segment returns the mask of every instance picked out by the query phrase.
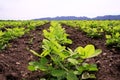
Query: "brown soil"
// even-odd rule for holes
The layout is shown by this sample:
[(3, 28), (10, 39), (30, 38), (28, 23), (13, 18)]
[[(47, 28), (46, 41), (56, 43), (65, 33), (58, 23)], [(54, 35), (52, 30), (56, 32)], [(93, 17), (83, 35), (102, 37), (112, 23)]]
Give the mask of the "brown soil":
[[(37, 27), (36, 30), (33, 30), (21, 37), (17, 39), (10, 41), (9, 45), (8, 46), (5, 50), (1, 51), (0, 52), (0, 80), (35, 80), (39, 80), (40, 77), (44, 76), (44, 73), (40, 71), (30, 72), (32, 71), (27, 70), (28, 63), (31, 61), (39, 60), (37, 59), (39, 58), (35, 56), (31, 53), (30, 53), (29, 49), (32, 49), (40, 53), (42, 51), (41, 46), (43, 38), (42, 31), (43, 29), (47, 29), (50, 25), (50, 23), (48, 23), (42, 26)], [(73, 44), (67, 46), (70, 47), (72, 49), (74, 49), (79, 46), (84, 46), (88, 44), (92, 44), (95, 45), (96, 48), (102, 49), (102, 54), (96, 57), (91, 59), (87, 59), (88, 62), (93, 63), (97, 63), (99, 70), (96, 74), (97, 78), (97, 80), (120, 80), (120, 54), (120, 50), (119, 50), (112, 48), (107, 48), (105, 44), (105, 38), (103, 37), (104, 38), (95, 39), (89, 38), (82, 32), (78, 30), (72, 28), (65, 25), (61, 25), (67, 30), (65, 31), (69, 34), (69, 38), (73, 40)]]

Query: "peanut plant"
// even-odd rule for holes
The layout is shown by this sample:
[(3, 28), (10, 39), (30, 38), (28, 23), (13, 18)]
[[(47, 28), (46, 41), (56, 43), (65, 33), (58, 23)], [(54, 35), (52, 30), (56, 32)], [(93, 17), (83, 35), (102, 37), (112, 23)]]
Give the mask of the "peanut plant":
[[(43, 38), (43, 46), (42, 44), (43, 52), (40, 54), (38, 53), (33, 50), (30, 50), (33, 54), (41, 58), (37, 61), (29, 62), (28, 70), (29, 69), (31, 71), (41, 70), (41, 71), (45, 72), (46, 76), (46, 77), (40, 79), (43, 80), (65, 80), (63, 79), (72, 80), (79, 80), (84, 79), (95, 78), (95, 75), (88, 72), (94, 71), (98, 71), (97, 66), (96, 64), (89, 64), (85, 62), (85, 59), (94, 57), (98, 55), (102, 52), (100, 49), (95, 50), (94, 46), (90, 44), (84, 47), (84, 48), (80, 46), (75, 49), (74, 51), (64, 45), (65, 44), (71, 44), (72, 42), (71, 40), (67, 38), (68, 34), (66, 34), (64, 29), (62, 28), (60, 24), (53, 22), (52, 22), (50, 27), (48, 31), (47, 30), (43, 30), (43, 34), (45, 38), (44, 40)], [(57, 30), (58, 29), (60, 30)]]

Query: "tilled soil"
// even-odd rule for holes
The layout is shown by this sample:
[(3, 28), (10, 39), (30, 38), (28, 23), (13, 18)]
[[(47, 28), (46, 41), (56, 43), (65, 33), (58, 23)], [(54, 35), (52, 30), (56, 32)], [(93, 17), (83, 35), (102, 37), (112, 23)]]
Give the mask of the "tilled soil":
[[(44, 38), (42, 34), (42, 30), (45, 29), (49, 28), (50, 24), (51, 23), (48, 23), (42, 26), (39, 26), (35, 29), (37, 30), (33, 30), (28, 33), (27, 33), (23, 36), (17, 39), (10, 41), (9, 45), (8, 46), (5, 50), (1, 51), (0, 52), (0, 80), (39, 80), (39, 78), (44, 76), (44, 73), (40, 71), (36, 71), (32, 72), (27, 69), (28, 64), (30, 61), (34, 61), (39, 59), (39, 58), (33, 55), (29, 50), (30, 49), (32, 49), (40, 53), (42, 52), (42, 51), (41, 47), (43, 38)], [(87, 44), (91, 44), (95, 45), (96, 48), (102, 49), (102, 54), (96, 57), (91, 59), (90, 59), (85, 60), (91, 63), (96, 63), (98, 66), (99, 71), (97, 72), (96, 73), (97, 79), (95, 80), (120, 80), (120, 50), (118, 49), (106, 47), (104, 35), (103, 36), (102, 38), (92, 39), (94, 38), (88, 38), (85, 34), (85, 33), (67, 26), (66, 25), (62, 25), (65, 29), (68, 34), (69, 34), (69, 38), (72, 39), (73, 43), (73, 44), (67, 46), (74, 50), (75, 48), (79, 46), (83, 46), (83, 47), (87, 45)]]

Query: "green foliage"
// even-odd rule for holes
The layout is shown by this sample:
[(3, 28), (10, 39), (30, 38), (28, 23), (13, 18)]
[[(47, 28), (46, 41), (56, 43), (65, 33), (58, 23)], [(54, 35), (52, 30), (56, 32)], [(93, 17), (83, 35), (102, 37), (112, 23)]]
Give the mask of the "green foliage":
[(31, 65), (27, 68), (32, 71), (40, 69), (39, 70), (45, 71), (51, 66), (48, 65), (47, 67), (48, 61), (44, 56), (43, 58), (42, 58), (37, 62), (30, 62), (29, 65)]
[(116, 45), (116, 47), (120, 47), (120, 33), (119, 32), (115, 32), (117, 33), (113, 33), (112, 35), (106, 35), (106, 40), (107, 38), (106, 43), (108, 45)]
[[(29, 20), (31, 21), (0, 21), (0, 50), (5, 48), (9, 42), (9, 41), (22, 36), (23, 34), (24, 36), (24, 32), (25, 33), (36, 28), (38, 26), (40, 26), (48, 22), (49, 21), (35, 21)], [(32, 38), (30, 42), (31, 44), (32, 40)]]
[(85, 32), (87, 35), (88, 36), (93, 38), (100, 37), (102, 36), (103, 30), (96, 21), (62, 21), (64, 22), (60, 22), (67, 25), (81, 30)]
[(27, 24), (27, 28), (30, 30), (35, 30), (37, 26), (38, 27), (40, 26), (43, 25), (49, 21), (40, 21), (36, 20), (38, 21), (28, 21)]
[(6, 32), (2, 32), (1, 30), (0, 35), (0, 49), (4, 49), (5, 48), (7, 43), (11, 40), (16, 38), (22, 36), (25, 32), (24, 28), (16, 28), (18, 27), (11, 29), (7, 29), (7, 31)]
[(102, 29), (92, 28), (88, 28), (84, 30), (86, 32), (89, 37), (94, 38), (96, 38), (99, 37), (97, 38), (101, 37), (101, 33), (104, 31)]
[(95, 49), (93, 45), (88, 45), (84, 48), (82, 47), (77, 47), (79, 48), (75, 49), (75, 52), (79, 53), (82, 59), (85, 59), (97, 56), (98, 55), (102, 52), (101, 51), (100, 49), (96, 50)]
[(44, 50), (41, 54), (42, 57), (43, 55), (43, 57), (48, 55), (49, 54), (51, 53), (49, 52), (57, 54), (58, 55), (62, 58), (66, 57), (65, 54), (61, 53), (65, 50), (65, 46), (61, 46), (58, 42), (53, 40), (53, 42), (51, 39), (51, 41), (44, 39), (43, 42), (43, 46), (42, 46)]
[(24, 28), (16, 28), (18, 27), (11, 29), (7, 29), (7, 33), (6, 31), (4, 37), (8, 38), (8, 40), (13, 39), (17, 37), (19, 37), (24, 34)]
[(76, 75), (75, 75), (73, 71), (68, 71), (67, 76), (66, 75), (67, 80), (79, 80)]
[(73, 42), (71, 40), (67, 38), (68, 36), (68, 34), (66, 34), (64, 28), (61, 28), (63, 27), (59, 24), (55, 22), (51, 22), (51, 25), (48, 31), (47, 30), (43, 30), (44, 36), (46, 39), (51, 40), (57, 41), (57, 42), (61, 44), (65, 44), (66, 43), (70, 44)]
[(109, 46), (109, 45), (114, 47), (118, 47), (119, 49), (120, 45), (120, 40), (118, 36), (119, 36), (118, 33), (120, 33), (120, 21), (118, 20), (109, 20), (111, 21), (107, 20), (101, 21), (102, 20), (96, 21), (98, 20), (94, 20), (86, 21), (88, 20), (80, 21), (74, 20), (72, 21), (62, 21), (59, 23), (64, 24), (65, 24), (72, 27), (76, 28), (86, 33), (87, 36), (93, 38), (103, 38), (104, 36), (105, 34), (106, 36), (105, 35), (106, 39), (106, 45)]
[[(95, 76), (94, 74), (90, 74), (89, 71), (98, 71), (97, 66), (94, 64), (89, 64), (84, 62), (85, 59), (94, 57), (101, 53), (101, 50), (95, 50), (94, 46), (92, 45), (87, 45), (85, 48), (81, 47), (77, 47), (74, 51), (69, 48), (65, 48), (67, 47), (62, 45), (65, 44), (69, 44), (72, 42), (70, 39), (67, 39), (67, 36), (65, 32), (58, 23), (51, 22), (51, 28), (50, 26), (49, 32), (45, 30), (43, 31), (44, 33), (45, 39), (43, 39), (43, 43), (42, 48), (43, 48), (43, 52), (40, 54), (32, 50), (30, 50), (32, 53), (41, 58), (40, 59), (39, 61), (30, 62), (28, 68), (28, 69), (32, 71), (39, 70), (43, 71), (44, 72), (51, 77), (47, 78), (47, 80), (61, 80), (65, 79), (70, 80), (77, 80), (82, 79), (95, 78)], [(68, 42), (70, 41), (70, 43)], [(60, 30), (57, 30), (58, 29)]]

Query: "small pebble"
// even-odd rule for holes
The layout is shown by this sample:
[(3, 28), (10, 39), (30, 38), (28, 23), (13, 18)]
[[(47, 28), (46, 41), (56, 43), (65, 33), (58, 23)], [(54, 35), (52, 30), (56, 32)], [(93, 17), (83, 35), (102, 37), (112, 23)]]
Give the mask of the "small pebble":
[(107, 53), (103, 53), (103, 56), (107, 55)]
[(4, 57), (4, 54), (2, 54), (0, 55)]
[(15, 63), (18, 65), (21, 63), (17, 62)]

